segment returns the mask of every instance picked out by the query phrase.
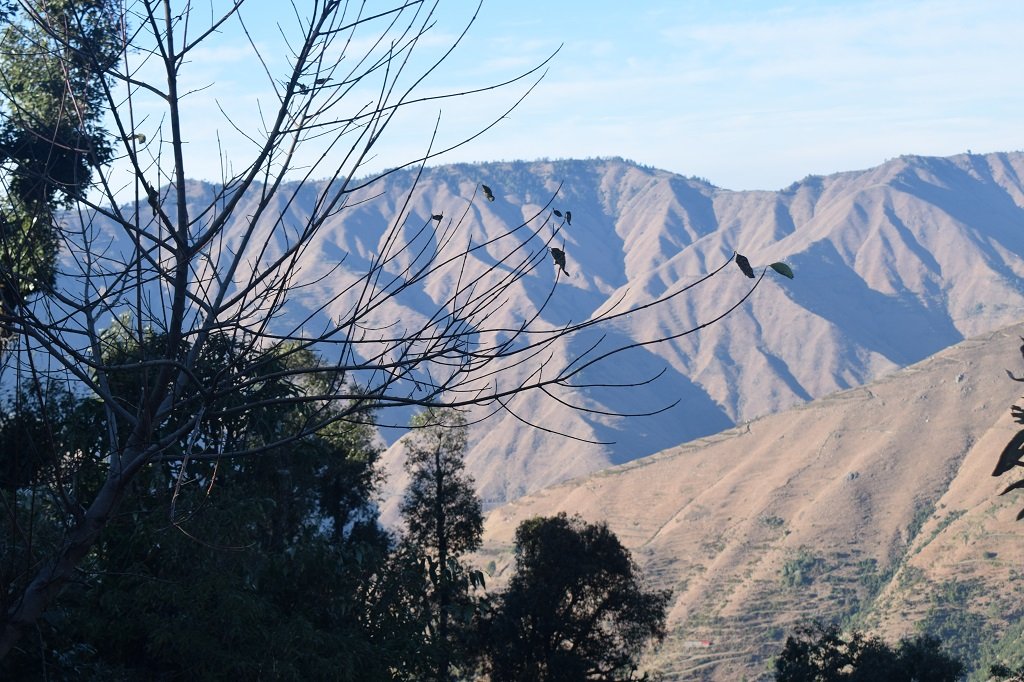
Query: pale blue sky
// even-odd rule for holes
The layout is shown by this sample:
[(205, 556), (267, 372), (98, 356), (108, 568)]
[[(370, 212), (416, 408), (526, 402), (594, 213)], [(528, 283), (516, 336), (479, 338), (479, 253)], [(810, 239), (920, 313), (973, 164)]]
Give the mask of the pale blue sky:
[[(971, 149), (976, 152), (1024, 150), (1024, 3), (1019, 0), (868, 0), (794, 1), (660, 0), (628, 2), (525, 0), (485, 0), (477, 25), (454, 55), (424, 86), (431, 92), (471, 87), (513, 76), (563, 46), (534, 92), (491, 132), (440, 161), (465, 161), (606, 156), (621, 156), (686, 175), (698, 175), (728, 189), (778, 189), (807, 175), (870, 167), (900, 154), (951, 155)], [(194, 176), (215, 177), (212, 147), (216, 109), (202, 98), (215, 95), (244, 120), (265, 87), (258, 71), (226, 33), (221, 44), (195, 57), (194, 66), (203, 65), (195, 82), (217, 81), (209, 93), (196, 94), (191, 127)], [(375, 164), (386, 167), (425, 147), (434, 118), (441, 108), (441, 142), (453, 140), (496, 117), (523, 92), (522, 85), (503, 91), (426, 107), (399, 122)], [(435, 32), (438, 46), (459, 32), (477, 4), (468, 0), (445, 0)], [(263, 40), (274, 43), (272, 9), (280, 0), (258, 0), (246, 10)], [(221, 123), (222, 140), (230, 137)]]

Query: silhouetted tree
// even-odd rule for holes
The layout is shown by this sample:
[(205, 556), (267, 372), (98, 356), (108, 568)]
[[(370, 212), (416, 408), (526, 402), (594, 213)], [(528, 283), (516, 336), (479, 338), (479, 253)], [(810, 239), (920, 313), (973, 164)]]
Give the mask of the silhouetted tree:
[[(0, 664), (0, 677), (10, 679), (172, 679), (225, 679), (239, 674), (247, 678), (367, 680), (390, 679), (389, 648), (381, 645), (366, 602), (375, 574), (384, 569), (389, 539), (378, 525), (374, 502), (377, 450), (369, 407), (365, 424), (336, 423), (287, 446), (251, 458), (221, 459), (181, 457), (153, 464), (133, 479), (131, 493), (78, 571), (79, 577), (31, 638)], [(20, 406), (0, 411), (0, 436), (4, 443), (44, 450), (43, 461), (101, 456), (96, 427), (102, 414), (95, 399), (64, 394), (57, 387), (20, 397)], [(17, 520), (36, 531), (31, 547), (13, 534), (3, 547), (4, 581), (24, 579), (35, 555), (51, 551), (66, 522), (57, 506), (25, 484), (39, 474), (19, 474), (19, 491), (3, 490), (5, 504), (18, 506)], [(204, 420), (177, 445), (182, 448), (257, 446), (293, 421), (309, 419), (308, 403), (268, 402), (266, 410)], [(251, 384), (260, 397), (317, 391), (316, 378), (289, 376), (290, 363), (311, 363), (302, 350), (253, 367)], [(197, 366), (196, 382), (211, 387), (224, 367), (251, 360), (253, 351), (219, 338)], [(105, 337), (106, 361), (132, 367), (127, 358), (148, 356), (147, 345), (162, 343), (159, 335), (151, 334), (141, 346), (119, 326)], [(117, 374), (116, 389), (128, 409), (147, 375), (134, 367)], [(69, 464), (61, 473), (55, 465), (43, 470), (68, 477), (69, 490), (93, 489), (102, 482), (87, 476), (93, 470)], [(222, 409), (257, 397), (240, 394), (226, 399)]]
[(488, 635), (490, 674), (494, 682), (531, 681), (571, 682), (589, 680), (635, 680), (640, 655), (649, 642), (663, 639), (669, 592), (644, 590), (632, 557), (605, 524), (591, 524), (565, 515), (525, 520), (516, 531), (515, 570), (506, 591), (502, 593)]
[(827, 626), (817, 624), (798, 627), (795, 634), (788, 637), (783, 650), (774, 664), (776, 682), (876, 682), (882, 680), (889, 682), (956, 682), (964, 674), (964, 664), (943, 651), (939, 640), (926, 635), (900, 641), (895, 650), (878, 637), (868, 636), (858, 630), (844, 635), (835, 624)]
[(465, 416), (455, 410), (433, 408), (421, 412), (412, 420), (413, 432), (404, 438), (407, 454), (405, 467), (412, 477), (401, 504), (401, 515), (406, 527), (401, 554), (427, 569), (422, 608), (424, 629), (428, 634), (424, 660), (420, 661), (422, 676), (446, 682), (450, 679), (453, 667), (472, 666), (474, 656), (467, 646), (467, 626), (473, 619), (472, 588), (482, 582), (482, 574), (463, 565), (460, 560), (463, 555), (478, 548), (482, 540), (483, 520), (480, 501), (475, 492), (472, 479), (464, 473), (464, 457), (467, 440)]

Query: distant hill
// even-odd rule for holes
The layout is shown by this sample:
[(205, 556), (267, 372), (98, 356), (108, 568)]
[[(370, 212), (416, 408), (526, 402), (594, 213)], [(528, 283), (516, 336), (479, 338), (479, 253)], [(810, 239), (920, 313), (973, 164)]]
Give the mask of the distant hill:
[(856, 624), (891, 641), (924, 628), (969, 657), (988, 645), (1019, 653), (1022, 649), (1020, 617), (1024, 609), (1024, 523), (1014, 519), (1024, 504), (1024, 492), (997, 494), (1020, 474), (991, 477), (998, 455), (1019, 426), (1010, 419), (1009, 407), (1020, 395), (1020, 385), (1007, 378), (1004, 367), (1019, 373), (1023, 324), (971, 339), (859, 388), (844, 391), (651, 456), (546, 489), (495, 510), (488, 516), (484, 548), (476, 560), (493, 571), (492, 583), (499, 585), (509, 574), (514, 530), (523, 519), (565, 511), (593, 521), (605, 520), (627, 545), (653, 585), (674, 590), (667, 640), (649, 662), (668, 679), (766, 680), (768, 660), (778, 653), (796, 623), (815, 618)]

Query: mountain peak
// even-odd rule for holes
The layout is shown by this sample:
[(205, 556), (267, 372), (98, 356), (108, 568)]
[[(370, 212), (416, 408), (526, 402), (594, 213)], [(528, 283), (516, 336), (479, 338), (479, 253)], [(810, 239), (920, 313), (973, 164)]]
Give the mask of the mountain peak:
[[(637, 388), (580, 390), (577, 402), (605, 412), (649, 412), (679, 402), (658, 416), (621, 419), (563, 409), (540, 400), (518, 403), (516, 416), (498, 413), (477, 433), (468, 461), (485, 499), (496, 504), (540, 487), (632, 459), (879, 378), (967, 338), (1016, 322), (1024, 311), (1024, 185), (1024, 154), (1018, 152), (943, 158), (905, 156), (871, 169), (808, 177), (780, 192), (737, 192), (619, 159), (545, 161), (439, 167), (437, 173), (485, 179), (500, 199), (479, 216), (479, 229), (492, 233), (544, 207), (572, 210), (573, 220), (560, 234), (573, 276), (558, 283), (549, 312), (551, 323), (586, 319), (614, 300), (624, 310), (690, 284), (739, 250), (759, 269), (783, 259), (797, 272), (795, 281), (770, 280), (745, 304), (716, 325), (666, 343), (635, 349), (592, 371), (587, 378), (597, 384), (623, 383), (663, 373), (656, 382)], [(747, 280), (737, 271), (661, 305), (605, 327), (605, 344), (628, 343), (672, 334), (713, 318), (746, 292)], [(537, 271), (538, 290), (510, 302), (509, 310), (531, 310), (549, 272)], [(524, 420), (586, 440), (571, 440), (530, 430)], [(567, 363), (587, 346), (582, 339), (553, 360)], [(428, 177), (419, 194), (436, 195), (438, 186)], [(586, 441), (614, 441), (612, 445), (594, 445)]]

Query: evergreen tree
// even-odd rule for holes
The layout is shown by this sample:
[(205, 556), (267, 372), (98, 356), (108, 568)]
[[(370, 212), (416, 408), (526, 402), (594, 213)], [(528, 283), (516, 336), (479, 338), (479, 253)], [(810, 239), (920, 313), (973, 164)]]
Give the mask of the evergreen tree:
[(82, 198), (93, 180), (94, 171), (111, 160), (113, 151), (101, 127), (105, 94), (105, 80), (95, 77), (116, 60), (122, 48), (119, 6), (111, 0), (29, 0), (1, 16), (5, 27), (0, 35), (0, 214), (0, 330), (8, 337), (14, 332), (4, 320), (30, 295), (47, 289), (53, 283), (59, 235), (55, 211)]
[[(364, 424), (336, 423), (312, 435), (254, 457), (220, 458), (222, 447), (256, 447), (289, 426), (288, 422), (313, 418), (310, 404), (276, 402), (263, 413), (232, 413), (235, 403), (323, 389), (305, 380), (296, 384), (287, 371), (294, 361), (309, 365), (308, 351), (294, 349), (272, 362), (258, 361), (249, 368), (251, 395), (226, 394), (193, 429), (177, 434), (182, 456), (150, 464), (133, 480), (132, 489), (61, 603), (40, 626), (37, 638), (28, 639), (0, 666), (0, 677), (32, 679), (47, 674), (64, 679), (225, 679), (239, 674), (252, 679), (389, 680), (392, 663), (382, 651), (366, 606), (368, 593), (387, 556), (388, 538), (378, 525), (372, 498), (378, 478), (374, 467), (378, 454), (369, 409)], [(37, 547), (27, 547), (20, 532), (8, 535), (4, 566), (16, 567), (15, 555), (24, 566), (3, 578), (18, 581), (28, 574), (33, 554), (60, 540), (64, 520), (47, 499), (57, 489), (47, 475), (78, 479), (64, 491), (98, 486), (74, 460), (101, 454), (96, 433), (118, 428), (117, 420), (107, 424), (97, 401), (51, 390), (22, 395), (19, 410), (9, 406), (0, 419), (0, 438), (35, 451), (31, 461), (50, 462), (41, 470), (4, 461), (5, 501), (19, 505), (22, 530), (30, 531)], [(122, 409), (130, 410), (148, 373), (128, 360), (143, 361), (162, 337), (150, 331), (141, 342), (127, 331), (128, 325), (116, 325), (105, 337), (105, 360), (127, 368), (113, 378)], [(229, 367), (242, 367), (258, 358), (241, 343), (222, 337), (201, 364), (195, 387), (216, 391), (218, 373)]]
[(448, 682), (455, 668), (465, 669), (474, 665), (468, 625), (472, 622), (474, 613), (471, 591), (475, 585), (482, 585), (482, 574), (478, 571), (467, 570), (460, 561), (461, 556), (478, 548), (482, 539), (483, 523), (480, 499), (475, 494), (472, 479), (465, 474), (466, 427), (464, 415), (452, 409), (427, 409), (413, 418), (414, 431), (406, 438), (407, 458), (405, 466), (412, 478), (400, 507), (406, 530), (398, 560), (407, 566), (413, 561), (425, 569), (425, 599), (420, 608), (423, 628), (428, 633), (421, 675)]
[(591, 524), (563, 513), (558, 516), (525, 520), (516, 531), (515, 570), (489, 630), (489, 655), (492, 681), (497, 682), (556, 681), (560, 682), (629, 680), (636, 679), (639, 656), (649, 641), (664, 638), (666, 612), (670, 592), (645, 590), (629, 553), (605, 524)]

